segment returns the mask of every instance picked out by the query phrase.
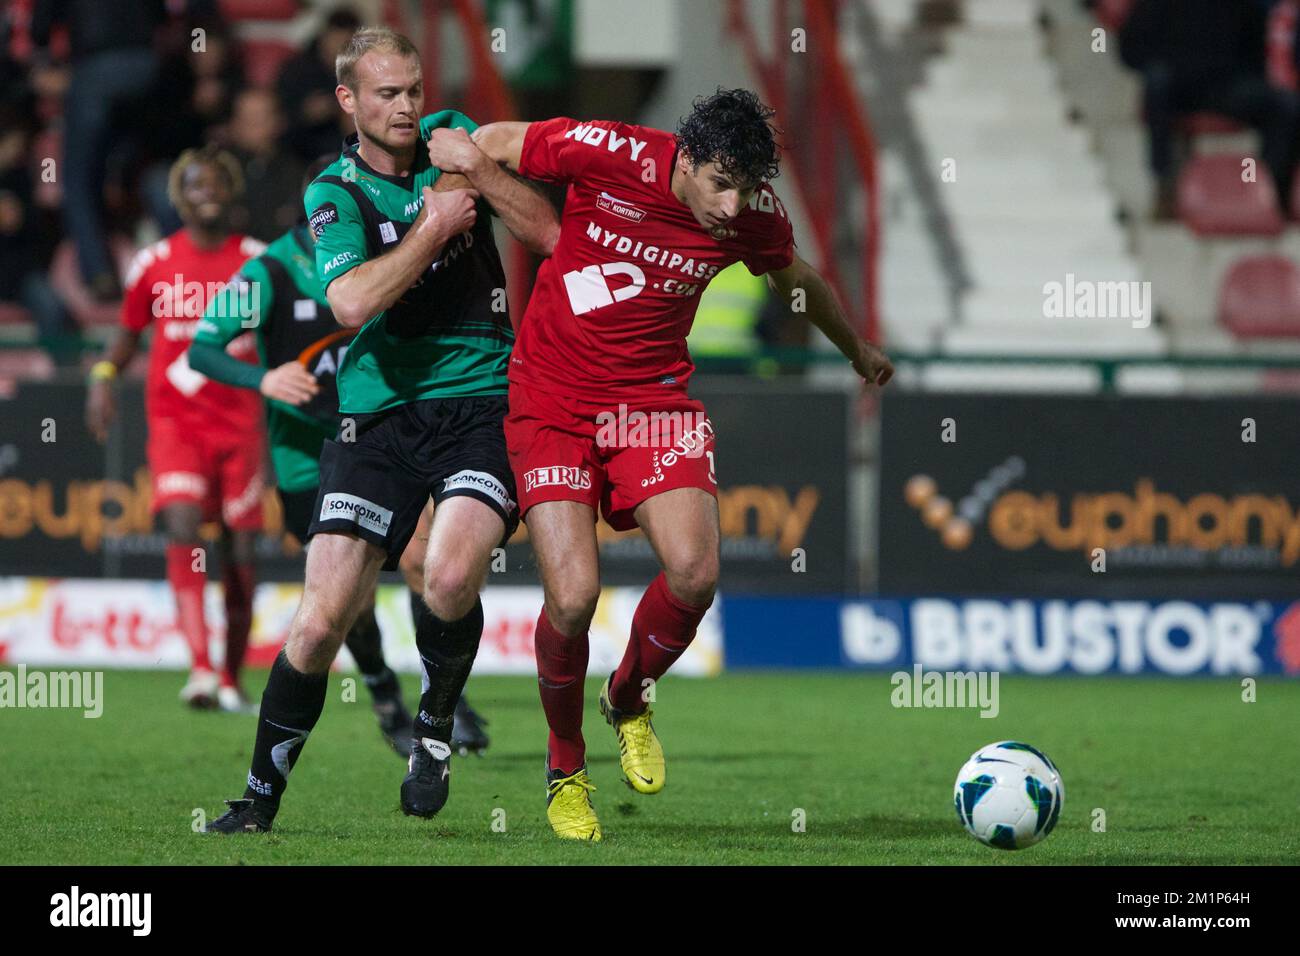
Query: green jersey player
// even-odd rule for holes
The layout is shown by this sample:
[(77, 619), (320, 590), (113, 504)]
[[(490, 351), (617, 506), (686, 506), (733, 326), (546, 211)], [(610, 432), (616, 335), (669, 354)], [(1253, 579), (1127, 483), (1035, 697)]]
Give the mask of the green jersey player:
[(328, 668), (383, 567), (395, 567), (431, 496), (436, 504), (424, 564), (423, 596), (427, 611), (415, 624), (425, 686), (411, 734), (416, 741), (400, 791), (402, 811), (425, 818), (438, 812), (448, 799), (453, 713), (477, 651), (484, 621), (479, 597), (493, 552), (518, 525), (516, 493), (505, 449), (506, 368), (513, 335), (505, 305), (505, 280), (486, 211), (490, 208), (530, 250), (548, 255), (558, 234), (558, 217), (542, 194), (501, 168), (469, 189), (430, 163), (427, 140), (433, 128), (476, 129), (471, 119), (451, 110), (424, 116), (420, 56), (408, 39), (384, 28), (358, 30), (336, 61), (338, 102), (358, 127), (338, 160), (308, 187), (305, 206), (313, 236), (318, 277), (338, 323), (357, 331), (337, 376), (341, 429), (321, 450), (319, 491), (313, 510), (303, 598), (268, 681), (244, 797), (207, 829), (224, 833), (269, 831), (292, 768), (323, 709)]
[[(336, 434), (339, 426), (337, 372), (355, 332), (338, 326), (316, 274), (312, 235), (304, 219), (245, 265), (207, 309), (189, 351), (190, 366), (214, 381), (259, 391), (267, 400), (267, 431), (285, 527), (300, 541), (306, 541), (319, 485), (319, 458), (324, 442)], [(403, 703), (397, 678), (386, 663), (372, 599), (362, 610), (344, 640), (371, 694), (382, 734), (401, 757), (410, 757), (412, 718)], [(426, 514), (398, 564), (409, 586), (413, 617), (423, 614), (423, 562), (430, 512)], [(462, 697), (456, 709), (451, 747), (461, 752), (481, 752), (489, 743), (480, 718)], [(230, 342), (251, 332), (260, 364), (244, 362), (227, 353)], [(330, 156), (317, 161), (307, 173), (307, 184), (335, 160)]]

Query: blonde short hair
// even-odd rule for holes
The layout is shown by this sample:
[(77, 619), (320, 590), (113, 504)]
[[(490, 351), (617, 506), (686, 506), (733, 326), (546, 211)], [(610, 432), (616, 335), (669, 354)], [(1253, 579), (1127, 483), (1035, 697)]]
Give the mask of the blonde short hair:
[(210, 165), (220, 170), (226, 177), (231, 187), (232, 198), (237, 198), (242, 194), (244, 187), (244, 178), (238, 162), (230, 153), (212, 144), (201, 147), (187, 149), (181, 153), (169, 170), (167, 189), (168, 198), (173, 207), (180, 208), (183, 179), (186, 170), (192, 165)]
[(336, 82), (356, 92), (356, 63), (369, 51), (390, 52), (420, 60), (419, 50), (406, 36), (386, 27), (365, 27), (354, 32), (348, 43), (336, 58)]

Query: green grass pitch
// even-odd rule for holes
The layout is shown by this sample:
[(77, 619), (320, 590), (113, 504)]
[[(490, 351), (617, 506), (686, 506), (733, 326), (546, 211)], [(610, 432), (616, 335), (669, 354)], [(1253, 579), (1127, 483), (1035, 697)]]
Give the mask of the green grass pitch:
[[(1300, 682), (1261, 679), (1256, 703), (1243, 703), (1238, 679), (1003, 678), (1000, 716), (982, 720), (974, 710), (893, 709), (887, 674), (731, 674), (715, 679), (664, 679), (654, 718), (668, 757), (668, 786), (657, 796), (636, 795), (621, 783), (616, 744), (595, 705), (599, 682), (587, 685), (588, 761), (606, 840), (599, 845), (563, 843), (550, 833), (544, 814), (543, 757), (545, 729), (533, 678), (475, 677), (467, 688), (474, 705), (491, 720), (492, 746), (486, 757), (454, 760), (451, 801), (434, 821), (403, 817), (397, 805), (404, 764), (382, 744), (362, 685), (353, 704), (342, 700), (344, 675), (332, 674), (325, 713), (296, 768), (273, 834), (222, 838), (192, 832), (195, 808), (219, 814), (222, 798), (241, 795), (256, 717), (186, 711), (175, 698), (184, 676), (174, 672), (106, 672), (103, 717), (87, 720), (74, 710), (0, 710), (0, 864), (1179, 864), (1294, 863), (1300, 856), (1300, 765), (1296, 752)], [(1061, 768), (1068, 794), (1058, 828), (1044, 843), (1017, 853), (987, 849), (963, 833), (952, 807), (953, 777), (971, 751), (999, 739), (1023, 739), (1045, 750)], [(256, 700), (266, 672), (253, 672), (247, 683)], [(1094, 807), (1105, 811), (1105, 833), (1093, 830)], [(806, 832), (793, 832), (796, 809), (806, 814)], [(415, 703), (416, 679), (406, 677), (408, 702)]]

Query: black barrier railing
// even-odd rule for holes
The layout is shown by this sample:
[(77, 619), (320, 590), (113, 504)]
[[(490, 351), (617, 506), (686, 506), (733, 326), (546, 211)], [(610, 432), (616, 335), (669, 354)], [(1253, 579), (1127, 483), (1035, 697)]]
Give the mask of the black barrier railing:
[[(1103, 356), (1052, 354), (953, 354), (896, 350), (886, 350), (896, 367), (941, 365), (1006, 366), (1050, 366), (1091, 367), (1098, 371), (1101, 389), (1113, 391), (1119, 370), (1131, 367), (1154, 368), (1243, 370), (1270, 371), (1300, 370), (1300, 355), (1289, 357), (1245, 355), (1109, 355)], [(744, 356), (695, 356), (695, 365), (700, 372), (747, 374), (763, 377), (800, 372), (810, 367), (841, 364), (845, 361), (838, 353), (799, 347), (766, 347)], [(70, 352), (97, 353), (105, 345), (101, 339), (82, 337), (68, 337), (46, 344), (53, 353), (55, 345)], [(34, 341), (0, 340), (0, 351), (40, 348)]]
[[(888, 355), (897, 368), (904, 365), (1067, 366), (1097, 368), (1102, 388), (1109, 390), (1114, 387), (1118, 372), (1125, 367), (1245, 370), (1285, 370), (1300, 369), (1300, 357), (1236, 356), (1161, 356), (1140, 355), (1098, 356), (1053, 354), (1013, 355), (1006, 354), (962, 355), (888, 350)], [(770, 348), (746, 357), (701, 356), (695, 359), (696, 368), (705, 372), (752, 372), (762, 375), (765, 368), (796, 370), (815, 365), (831, 365), (845, 362), (839, 354), (802, 348)]]

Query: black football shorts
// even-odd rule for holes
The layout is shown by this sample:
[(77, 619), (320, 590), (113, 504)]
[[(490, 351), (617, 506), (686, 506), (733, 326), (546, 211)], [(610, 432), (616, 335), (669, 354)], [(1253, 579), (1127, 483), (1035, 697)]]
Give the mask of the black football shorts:
[[(502, 544), (519, 525), (515, 485), (506, 452), (503, 424), (508, 404), (505, 395), (420, 400), (373, 414), (345, 416), (337, 438), (324, 442), (320, 460), (320, 485), (308, 534), (343, 532), (369, 541), (386, 551), (385, 570), (395, 569), (430, 496), (436, 504), (454, 496), (468, 496), (484, 502), (501, 517), (505, 526)], [(349, 418), (355, 424), (349, 435)]]

